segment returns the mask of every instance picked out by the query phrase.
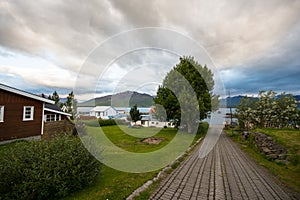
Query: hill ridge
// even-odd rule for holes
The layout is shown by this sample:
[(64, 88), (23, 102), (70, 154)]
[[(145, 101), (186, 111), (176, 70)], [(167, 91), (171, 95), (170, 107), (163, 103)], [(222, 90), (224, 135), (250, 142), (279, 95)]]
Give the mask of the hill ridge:
[(124, 91), (126, 92), (115, 93), (117, 94), (108, 95), (101, 97), (94, 98), (84, 102), (78, 104), (79, 107), (86, 106), (105, 106), (126, 107), (131, 107), (136, 104), (137, 104), (138, 107), (149, 107), (153, 105), (154, 104), (153, 99), (154, 97), (150, 95), (145, 93), (141, 93), (134, 91)]

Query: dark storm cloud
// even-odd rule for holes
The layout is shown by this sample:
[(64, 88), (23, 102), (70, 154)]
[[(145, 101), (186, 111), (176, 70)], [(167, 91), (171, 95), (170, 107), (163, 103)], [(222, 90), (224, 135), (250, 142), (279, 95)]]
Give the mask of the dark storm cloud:
[(222, 71), (223, 76), (225, 75), (224, 79), (225, 85), (228, 90), (233, 90), (238, 91), (235, 93), (256, 93), (260, 90), (273, 90), (279, 92), (285, 91), (297, 94), (300, 94), (300, 60), (300, 22), (295, 25), (291, 32), (286, 34), (284, 38), (276, 43), (269, 51), (265, 52), (256, 58), (243, 65), (238, 66)]

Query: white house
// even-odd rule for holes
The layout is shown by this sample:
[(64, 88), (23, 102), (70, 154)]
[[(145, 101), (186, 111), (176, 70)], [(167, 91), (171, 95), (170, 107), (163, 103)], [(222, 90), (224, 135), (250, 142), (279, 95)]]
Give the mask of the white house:
[(110, 106), (98, 106), (94, 107), (94, 108), (90, 110), (90, 116), (94, 116), (98, 118), (107, 119), (114, 117), (114, 116), (118, 114), (117, 113), (116, 109)]

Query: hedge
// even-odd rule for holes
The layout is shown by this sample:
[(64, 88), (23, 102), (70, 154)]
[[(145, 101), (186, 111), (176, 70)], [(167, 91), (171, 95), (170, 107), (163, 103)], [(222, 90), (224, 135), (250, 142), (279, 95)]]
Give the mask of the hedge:
[(21, 142), (11, 145), (7, 148), (3, 148), (0, 157), (0, 199), (55, 199), (64, 197), (73, 192), (81, 189), (93, 183), (93, 182), (99, 175), (101, 168), (101, 163), (92, 156), (84, 147), (79, 138), (72, 136), (60, 136), (47, 141), (39, 141)]

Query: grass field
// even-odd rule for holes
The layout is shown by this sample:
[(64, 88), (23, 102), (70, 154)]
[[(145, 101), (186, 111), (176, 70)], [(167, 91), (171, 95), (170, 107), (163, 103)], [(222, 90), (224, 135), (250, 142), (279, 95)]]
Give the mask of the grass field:
[[(103, 166), (101, 175), (93, 186), (84, 189), (75, 193), (67, 198), (65, 199), (90, 199), (123, 199), (130, 195), (134, 190), (149, 180), (156, 176), (159, 170), (145, 173), (129, 173), (116, 170), (104, 165)], [(121, 148), (130, 152), (135, 152), (139, 153), (144, 152), (151, 152), (162, 148), (169, 144), (174, 138), (178, 134), (176, 129), (170, 128), (162, 128), (164, 129), (152, 128), (130, 129), (125, 126), (106, 126), (102, 128), (106, 136), (112, 143)], [(141, 139), (154, 136), (159, 138), (163, 138), (163, 141), (159, 145), (142, 143)], [(95, 127), (88, 127), (88, 133), (96, 138), (99, 136), (99, 128)], [(206, 133), (208, 126), (207, 122), (202, 124), (203, 129), (202, 134), (197, 134), (193, 141), (194, 142)], [(147, 199), (150, 194), (151, 193), (147, 192), (137, 199)], [(190, 136), (188, 134), (184, 133), (180, 139), (183, 139)]]
[(289, 155), (294, 161), (287, 165), (282, 164), (278, 164), (271, 160), (261, 153), (259, 151), (257, 147), (249, 142), (242, 139), (241, 132), (235, 131), (233, 136), (230, 129), (225, 132), (235, 141), (242, 145), (241, 146), (258, 164), (267, 168), (272, 173), (276, 176), (286, 185), (296, 191), (300, 193), (300, 160), (299, 162), (300, 154), (300, 130), (284, 129), (257, 129), (252, 132), (259, 132), (264, 133), (272, 137), (277, 143), (281, 144), (289, 149)]

